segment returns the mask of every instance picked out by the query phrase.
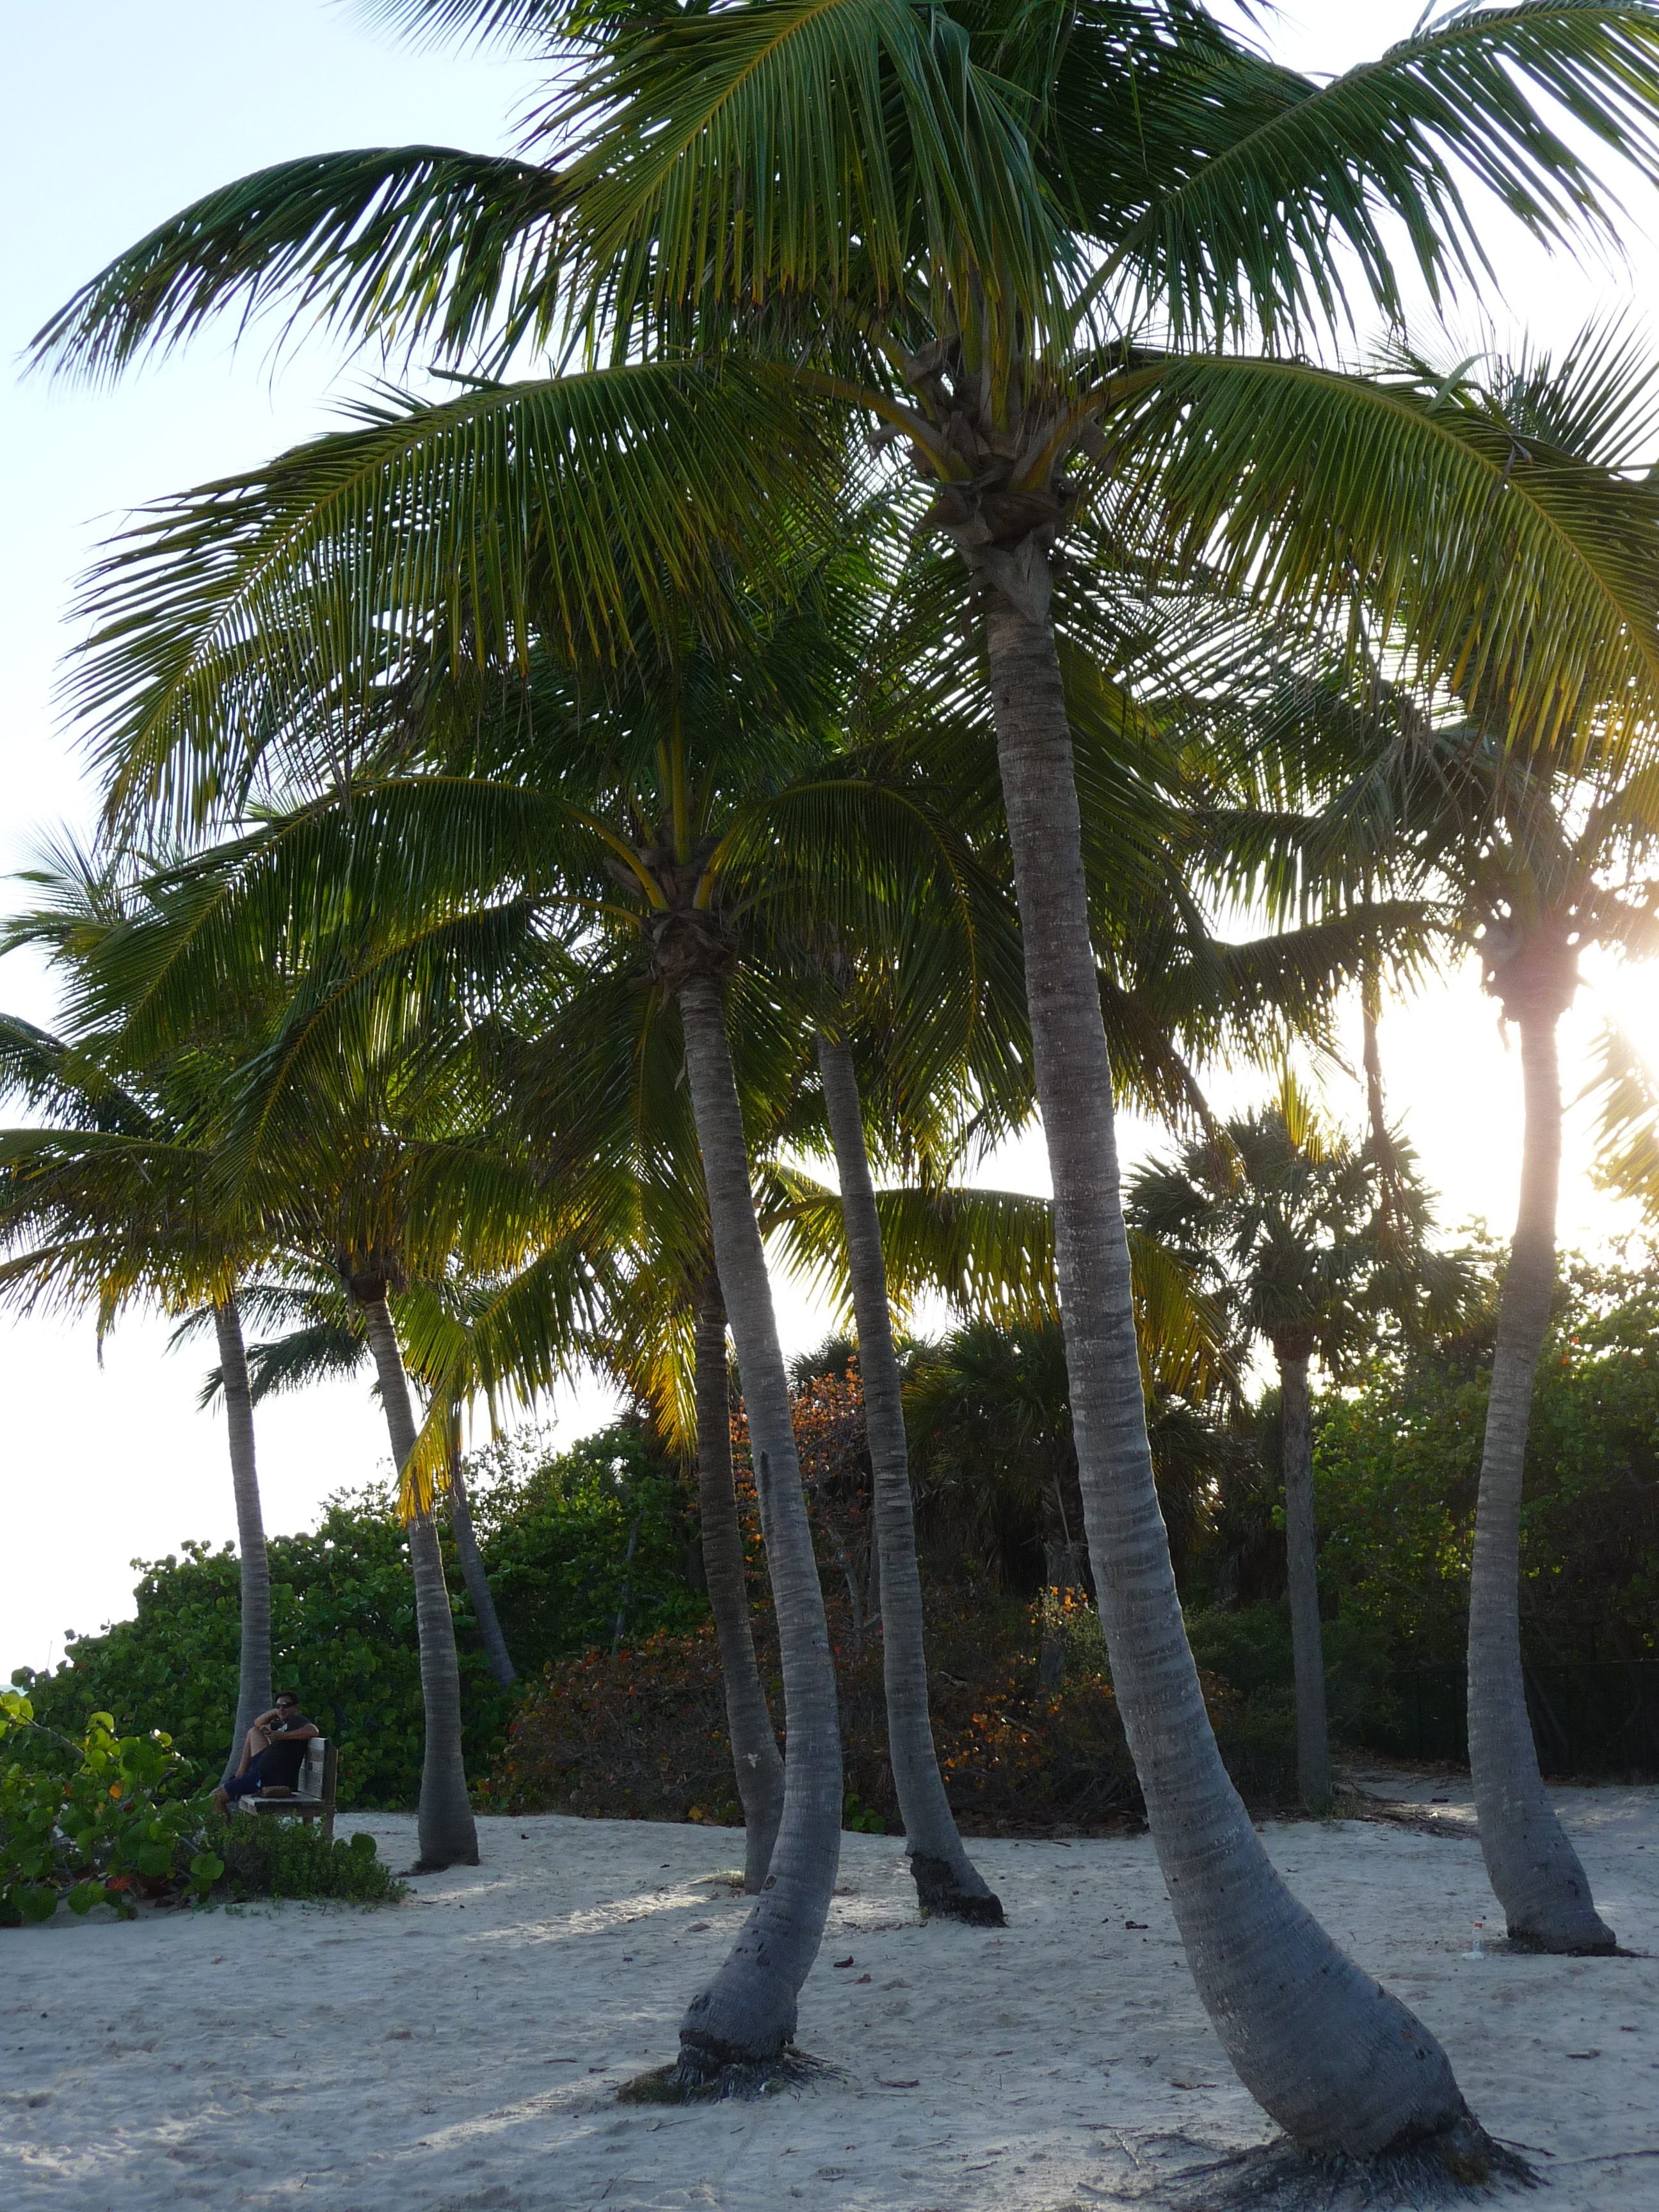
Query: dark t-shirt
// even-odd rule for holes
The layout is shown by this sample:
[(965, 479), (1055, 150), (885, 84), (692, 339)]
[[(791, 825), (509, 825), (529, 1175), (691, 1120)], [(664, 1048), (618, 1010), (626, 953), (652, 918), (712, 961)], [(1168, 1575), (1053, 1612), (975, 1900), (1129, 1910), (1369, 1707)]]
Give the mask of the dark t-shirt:
[(296, 1714), (271, 1729), (271, 1740), (261, 1758), (261, 1778), (265, 1784), (294, 1789), (305, 1763), (309, 1738), (295, 1741), (290, 1732), (311, 1725), (303, 1717)]

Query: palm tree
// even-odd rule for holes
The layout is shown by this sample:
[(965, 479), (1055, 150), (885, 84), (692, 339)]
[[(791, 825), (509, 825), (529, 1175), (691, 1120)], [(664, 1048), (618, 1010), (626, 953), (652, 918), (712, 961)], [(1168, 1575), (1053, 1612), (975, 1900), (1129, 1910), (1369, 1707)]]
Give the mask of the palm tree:
[[(623, 1170), (634, 1193), (631, 1212), (619, 1216), (616, 1250), (601, 1254), (590, 1231), (586, 1247), (594, 1270), (593, 1310), (572, 1349), (651, 1407), (663, 1437), (696, 1464), (704, 1580), (719, 1644), (735, 1778), (745, 1821), (745, 1892), (757, 1896), (764, 1885), (782, 1811), (784, 1768), (757, 1666), (731, 1453), (726, 1319), (710, 1243), (701, 1168), (676, 1054), (653, 998), (637, 990), (636, 961), (587, 968), (551, 1003), (536, 1007), (532, 1034), (513, 1037), (508, 1048), (514, 1127), (532, 1153)], [(744, 1085), (750, 1117), (767, 1108), (749, 1069)], [(522, 1022), (528, 1009), (508, 1000), (499, 1018)]]
[[(1133, 1334), (1107, 1059), (1089, 936), (1071, 748), (1052, 623), (1053, 548), (1079, 503), (1079, 463), (1097, 453), (1081, 494), (1145, 509), (1279, 596), (1370, 593), (1391, 613), (1414, 577), (1415, 647), (1433, 676), (1468, 648), (1462, 580), (1433, 544), (1501, 500), (1516, 544), (1492, 641), (1521, 608), (1545, 611), (1528, 673), (1528, 707), (1611, 659), (1647, 700), (1656, 656), (1641, 562), (1588, 562), (1569, 528), (1574, 471), (1514, 471), (1507, 445), (1420, 386), (1368, 387), (1291, 357), (1130, 350), (1149, 309), (1178, 340), (1255, 325), (1281, 339), (1339, 308), (1346, 277), (1393, 311), (1399, 294), (1380, 210), (1395, 214), (1432, 288), (1480, 268), (1454, 163), (1473, 170), (1538, 234), (1606, 216), (1587, 165), (1544, 121), (1536, 95), (1565, 100), (1605, 147), (1652, 164), (1659, 24), (1637, 0), (1461, 10), (1329, 85), (1279, 69), (1186, 1), (1007, 15), (854, 0), (825, 10), (769, 0), (677, 20), (570, 11), (535, 0), (402, 0), (412, 23), (569, 36), (586, 66), (538, 124), (561, 148), (557, 171), (416, 149), (291, 165), (187, 210), (86, 288), (44, 337), (60, 356), (112, 366), (238, 294), (252, 305), (285, 284), (343, 327), (464, 349), (493, 325), (507, 345), (570, 327), (573, 270), (618, 354), (740, 337), (787, 346), (794, 382), (878, 416), (939, 488), (933, 518), (957, 546), (978, 594), (1027, 960), (1036, 1079), (1054, 1175), (1059, 1265), (1087, 1516), (1113, 1666), (1164, 1871), (1202, 1995), (1245, 2081), (1299, 2142), (1365, 2154), (1419, 2138), (1483, 2148), (1433, 2039), (1340, 1955), (1278, 1884), (1213, 1752), (1158, 1525)], [(715, 983), (705, 961), (680, 996), (703, 1115), (725, 1110), (720, 1214), (738, 1128), (714, 1052)], [(450, 450), (518, 405), (489, 396), (451, 416)], [(726, 1286), (740, 1351), (759, 1305)], [(746, 1243), (715, 1220), (723, 1278)], [(1574, 628), (1588, 596), (1617, 620)], [(684, 375), (670, 353), (629, 374)]]
[(1332, 1784), (1319, 1603), (1308, 1372), (1314, 1353), (1339, 1381), (1370, 1345), (1391, 1310), (1411, 1324), (1416, 1309), (1455, 1307), (1463, 1282), (1461, 1267), (1427, 1249), (1428, 1201), (1397, 1139), (1392, 1142), (1393, 1206), (1386, 1224), (1377, 1161), (1319, 1120), (1287, 1077), (1277, 1105), (1231, 1121), (1211, 1138), (1188, 1145), (1176, 1158), (1147, 1164), (1130, 1183), (1128, 1219), (1176, 1251), (1242, 1332), (1265, 1338), (1279, 1367), (1285, 1536), (1296, 1690), (1298, 1789), (1310, 1810), (1328, 1809)]
[(939, 1766), (930, 1721), (921, 1596), (898, 1362), (895, 1352), (879, 1218), (865, 1139), (864, 1117), (852, 1048), (845, 1036), (819, 1030), (817, 1053), (825, 1107), (835, 1149), (872, 1463), (890, 1754), (911, 1870), (922, 1906), (975, 1924), (1005, 1925), (1003, 1906), (973, 1865), (958, 1835)]
[[(92, 1031), (69, 1042), (9, 1016), (0, 1018), (0, 1091), (45, 1117), (38, 1126), (0, 1133), (0, 1241), (9, 1255), (0, 1267), (2, 1294), (31, 1307), (39, 1298), (96, 1306), (100, 1337), (134, 1298), (153, 1299), (176, 1313), (181, 1303), (206, 1297), (219, 1348), (238, 1538), (240, 1642), (236, 1709), (222, 1780), (235, 1773), (251, 1725), (272, 1704), (270, 1585), (239, 1289), (263, 1254), (258, 1226), (215, 1188), (202, 1112), (214, 1048), (199, 1038), (168, 1062), (137, 1072), (122, 1067), (108, 1038)], [(73, 984), (92, 947), (121, 919), (126, 895), (112, 877), (71, 848), (28, 874), (45, 899), (7, 929), (7, 947), (27, 942), (46, 950)]]
[[(468, 1407), (482, 1395), (495, 1434), (507, 1401), (527, 1407), (578, 1355), (580, 1338), (568, 1336), (574, 1307), (573, 1273), (578, 1267), (600, 1284), (606, 1270), (556, 1244), (504, 1281), (450, 1279), (417, 1284), (399, 1302), (399, 1339), (410, 1372), (428, 1399), (414, 1467), (446, 1502), (459, 1564), (492, 1675), (501, 1688), (510, 1688), (519, 1678), (503, 1634), (471, 1522), (462, 1449), (463, 1424)], [(320, 1379), (358, 1375), (371, 1355), (360, 1316), (354, 1314), (337, 1276), (302, 1282), (292, 1267), (287, 1281), (252, 1285), (245, 1301), (266, 1325), (283, 1324), (283, 1334), (258, 1340), (248, 1349), (246, 1364), (253, 1406), (271, 1394), (307, 1389)], [(206, 1378), (203, 1401), (209, 1403), (223, 1390), (223, 1373), (216, 1368)]]
[(236, 1711), (222, 1780), (235, 1772), (248, 1730), (271, 1703), (270, 1580), (257, 1470), (250, 1383), (234, 1270), (251, 1257), (246, 1243), (236, 1252), (228, 1219), (210, 1194), (210, 1160), (169, 1115), (166, 1093), (145, 1091), (100, 1067), (96, 1055), (11, 1017), (0, 1018), (0, 1085), (52, 1118), (42, 1125), (0, 1132), (0, 1295), (31, 1311), (40, 1302), (97, 1309), (100, 1340), (125, 1305), (143, 1297), (177, 1309), (179, 1301), (206, 1294), (219, 1350), (238, 1539), (240, 1594), (240, 1644)]
[(726, 1311), (712, 1257), (694, 1293), (696, 1455), (704, 1577), (720, 1652), (728, 1728), (745, 1829), (744, 1892), (758, 1895), (767, 1878), (783, 1809), (784, 1769), (756, 1658), (732, 1457)]
[[(1652, 709), (1638, 714), (1616, 679), (1589, 669), (1543, 706), (1527, 689), (1537, 630), (1525, 619), (1506, 630), (1499, 573), (1517, 554), (1515, 537), (1498, 526), (1467, 557), (1474, 592), (1468, 655), (1437, 717), (1375, 684), (1313, 769), (1320, 811), (1297, 830), (1304, 885), (1384, 878), (1433, 894), (1443, 937), (1480, 951), (1485, 986), (1521, 1032), (1524, 1126), (1521, 1193), (1495, 1346), (1471, 1573), (1468, 1676), (1470, 1753), (1486, 1864), (1513, 1941), (1528, 1948), (1570, 1953), (1610, 1950), (1614, 1937), (1595, 1911), (1587, 1876), (1544, 1791), (1525, 1697), (1517, 1607), (1521, 1506), (1531, 1396), (1553, 1295), (1562, 1112), (1556, 1030), (1577, 988), (1579, 952), (1587, 945), (1628, 955), (1654, 949), (1650, 871), (1659, 828)], [(1654, 372), (1644, 349), (1616, 324), (1589, 329), (1558, 358), (1538, 354), (1464, 374), (1461, 404), (1501, 431), (1518, 455), (1580, 468), (1585, 517), (1599, 507), (1606, 541), (1653, 544), (1656, 514), (1631, 501), (1648, 497), (1644, 461), (1654, 420)]]

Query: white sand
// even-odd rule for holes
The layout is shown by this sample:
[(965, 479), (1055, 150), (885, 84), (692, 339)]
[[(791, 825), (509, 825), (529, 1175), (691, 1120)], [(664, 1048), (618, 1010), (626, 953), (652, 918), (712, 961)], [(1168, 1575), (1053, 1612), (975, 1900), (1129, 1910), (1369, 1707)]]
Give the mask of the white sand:
[[(1195, 1997), (1146, 1839), (976, 1844), (974, 1852), (1011, 1911), (1005, 1934), (921, 1925), (895, 1841), (848, 1836), (830, 1931), (801, 2002), (800, 2042), (844, 2071), (799, 2096), (686, 2111), (617, 2106), (616, 2085), (672, 2055), (680, 2008), (722, 1955), (745, 1905), (698, 1880), (738, 1860), (737, 1838), (716, 1830), (547, 1818), (480, 1822), (483, 1866), (420, 1881), (418, 1902), (373, 1912), (304, 1905), (76, 1923), (0, 1934), (0, 2205), (5, 2212), (125, 2212), (204, 2203), (274, 2208), (305, 2197), (334, 2212), (556, 2208), (556, 2212), (1040, 2212), (1155, 2198), (1160, 2175), (1270, 2131), (1228, 2069)], [(1447, 2045), (1471, 2105), (1494, 2133), (1528, 2146), (1554, 2186), (1540, 2212), (1659, 2205), (1659, 1963), (1462, 1956), (1491, 1903), (1474, 1841), (1358, 1822), (1269, 1829), (1274, 1860), (1334, 1934), (1420, 2013)], [(1612, 1789), (1562, 1794), (1604, 1911), (1632, 1949), (1659, 1949), (1659, 1791)], [(411, 1820), (363, 1820), (397, 1865), (411, 1854)]]

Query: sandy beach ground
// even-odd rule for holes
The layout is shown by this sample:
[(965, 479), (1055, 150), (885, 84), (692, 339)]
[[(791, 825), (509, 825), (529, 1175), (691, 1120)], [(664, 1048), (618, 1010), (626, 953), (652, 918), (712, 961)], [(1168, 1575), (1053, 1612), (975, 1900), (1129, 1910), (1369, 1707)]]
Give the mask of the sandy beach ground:
[[(691, 2111), (617, 2106), (616, 2087), (672, 2053), (680, 2008), (721, 1956), (746, 1907), (713, 1876), (738, 1863), (738, 1838), (716, 1829), (544, 1818), (481, 1820), (482, 1866), (420, 1881), (409, 1904), (374, 1911), (300, 1905), (73, 1923), (0, 1934), (0, 2206), (13, 2212), (123, 2212), (209, 2203), (384, 2212), (1033, 2212), (1157, 2202), (1169, 2180), (1217, 2151), (1265, 2140), (1271, 2130), (1230, 2072), (1195, 1996), (1146, 1839), (977, 1843), (974, 1852), (1010, 1910), (1005, 1933), (920, 1924), (896, 1841), (849, 1835), (829, 1937), (801, 2000), (800, 2043), (842, 2070), (799, 2095)], [(1360, 1820), (1270, 1826), (1266, 1839), (1285, 1877), (1346, 1947), (1417, 2009), (1447, 2045), (1471, 2105), (1494, 2134), (1527, 2147), (1557, 2212), (1646, 2212), (1659, 2198), (1659, 1960), (1465, 1957), (1492, 1903), (1455, 1782), (1418, 1786), (1444, 1836)], [(1632, 1951), (1659, 1954), (1659, 1790), (1613, 1788), (1560, 1793), (1604, 1912)], [(412, 1820), (358, 1820), (395, 1865), (412, 1856)]]

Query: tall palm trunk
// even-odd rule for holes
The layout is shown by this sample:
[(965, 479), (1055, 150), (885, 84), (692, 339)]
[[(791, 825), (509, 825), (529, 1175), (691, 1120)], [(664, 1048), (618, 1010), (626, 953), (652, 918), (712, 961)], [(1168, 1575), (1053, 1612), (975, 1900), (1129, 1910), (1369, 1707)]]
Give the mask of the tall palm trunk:
[(783, 1808), (765, 1883), (735, 1946), (714, 1980), (692, 2002), (681, 2024), (681, 2080), (706, 2081), (727, 2065), (763, 2064), (777, 2057), (795, 2033), (798, 1996), (820, 1947), (839, 1861), (842, 1771), (835, 1677), (819, 1578), (800, 1478), (786, 1375), (753, 1199), (719, 980), (695, 965), (675, 981), (684, 1030), (685, 1068), (704, 1171), (714, 1255), (744, 1390), (782, 1661), (787, 1735)]
[(1504, 1006), (1519, 1016), (1525, 1103), (1522, 1166), (1516, 1224), (1504, 1284), (1480, 1477), (1470, 1590), (1468, 1672), (1468, 1749), (1483, 1856), (1512, 1941), (1557, 1954), (1609, 1952), (1615, 1937), (1595, 1909), (1589, 1880), (1544, 1791), (1524, 1691), (1518, 1613), (1520, 1523), (1525, 1452), (1536, 1368), (1548, 1323), (1555, 1279), (1555, 1230), (1561, 1144), (1561, 1111), (1556, 1025), (1565, 1002), (1559, 991), (1526, 994), (1523, 979), (1512, 979)]
[(232, 1743), (222, 1780), (228, 1783), (236, 1772), (246, 1735), (256, 1716), (268, 1711), (272, 1705), (270, 1577), (257, 1471), (251, 1389), (238, 1305), (232, 1297), (214, 1308), (238, 1533), (240, 1632), (238, 1698)]
[(711, 1275), (697, 1286), (695, 1305), (695, 1389), (697, 1429), (697, 1477), (703, 1570), (720, 1651), (728, 1728), (745, 1831), (744, 1893), (759, 1894), (769, 1869), (783, 1808), (784, 1770), (756, 1658), (746, 1583), (744, 1550), (737, 1510), (731, 1450), (726, 1316), (717, 1279)]
[(892, 1336), (884, 1261), (854, 1060), (846, 1042), (818, 1034), (817, 1055), (840, 1183), (873, 1482), (885, 1695), (890, 1753), (913, 1876), (923, 1909), (978, 1924), (1005, 1925), (1003, 1909), (966, 1854), (945, 1791), (931, 1728), (921, 1595), (899, 1371)]
[[(435, 1522), (430, 1512), (418, 1513), (409, 1522), (409, 1542), (415, 1590), (424, 1725), (424, 1748), (417, 1816), (418, 1872), (437, 1871), (454, 1863), (478, 1863), (477, 1836), (463, 1763), (459, 1663), (449, 1597)], [(401, 1471), (413, 1452), (416, 1434), (404, 1363), (385, 1295), (363, 1302), (366, 1332), (374, 1358), (395, 1463)]]
[(1232, 2063), (1253, 2094), (1303, 2147), (1364, 2156), (1418, 2142), (1477, 2161), (1488, 2154), (1440, 2047), (1418, 2021), (1342, 1954), (1279, 1880), (1219, 1759), (1187, 1641), (1147, 1449), (1109, 1066), (1089, 926), (1071, 741), (1048, 600), (1047, 559), (1030, 544), (1006, 561), (1019, 605), (986, 578), (983, 605), (999, 755), (1021, 919), (1036, 1076), (1054, 1187), (1057, 1268), (1085, 1525), (1116, 1692), (1163, 1873), (1199, 1992)]
[(498, 1617), (472, 1522), (459, 1443), (452, 1438), (448, 1458), (448, 1499), (451, 1526), (464, 1581), (477, 1624), (480, 1639), (492, 1676), (501, 1688), (509, 1688), (519, 1679)]
[(1317, 1543), (1314, 1503), (1308, 1351), (1298, 1340), (1275, 1345), (1281, 1383), (1282, 1455), (1288, 1580), (1295, 1690), (1298, 1790), (1305, 1805), (1316, 1813), (1328, 1810), (1333, 1792), (1317, 1575)]

